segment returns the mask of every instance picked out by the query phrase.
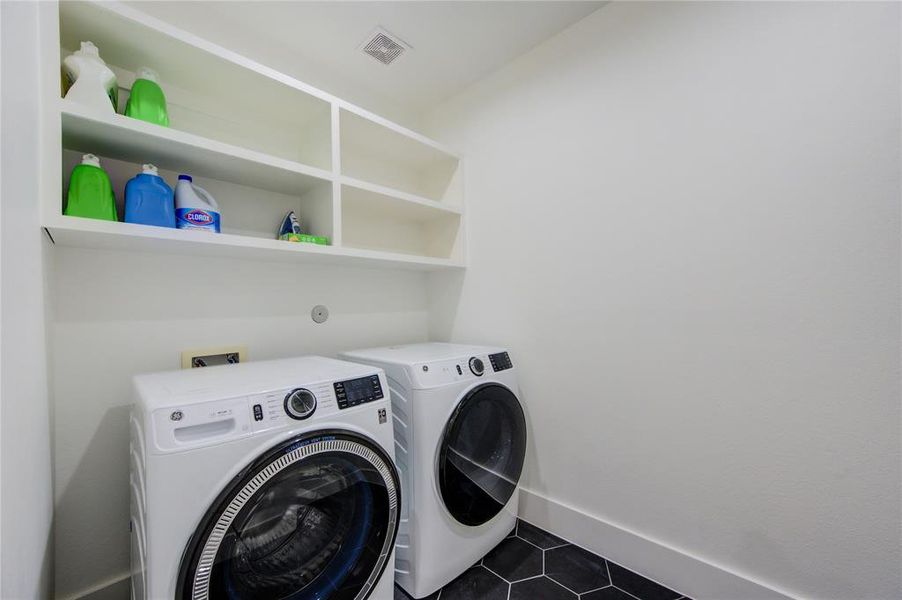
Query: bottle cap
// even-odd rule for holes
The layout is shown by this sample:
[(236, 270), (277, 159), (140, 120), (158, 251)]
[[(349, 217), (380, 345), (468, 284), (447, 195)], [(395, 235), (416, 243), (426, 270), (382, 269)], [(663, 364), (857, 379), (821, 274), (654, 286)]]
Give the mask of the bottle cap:
[(142, 170), (143, 174), (146, 174), (158, 176), (158, 169), (155, 165), (151, 164), (142, 164)]
[(86, 55), (95, 57), (99, 57), (99, 50), (92, 42), (88, 41), (82, 41), (80, 45), (80, 50), (77, 52), (82, 55)]
[(100, 159), (96, 155), (90, 154), (84, 154), (82, 160), (82, 164), (91, 166), (100, 167)]
[(159, 77), (156, 71), (148, 67), (140, 67), (136, 73), (136, 79), (142, 79), (150, 81), (155, 83), (159, 83)]
[(185, 180), (190, 182), (194, 182), (192, 176), (185, 174), (179, 174), (178, 179), (179, 180)]

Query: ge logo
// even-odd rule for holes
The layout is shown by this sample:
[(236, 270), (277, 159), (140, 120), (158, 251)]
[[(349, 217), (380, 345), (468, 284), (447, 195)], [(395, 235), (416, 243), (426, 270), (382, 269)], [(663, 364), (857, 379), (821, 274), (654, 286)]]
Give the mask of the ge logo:
[(183, 416), (184, 416), (182, 411), (180, 411), (176, 410), (171, 413), (170, 418), (173, 421), (178, 421), (182, 420)]

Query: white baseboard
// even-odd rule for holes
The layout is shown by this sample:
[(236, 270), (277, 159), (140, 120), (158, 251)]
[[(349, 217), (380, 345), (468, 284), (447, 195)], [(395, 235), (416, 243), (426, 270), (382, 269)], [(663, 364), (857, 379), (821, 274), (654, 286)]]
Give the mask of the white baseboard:
[(521, 488), (519, 512), (521, 518), (564, 539), (697, 600), (794, 600), (792, 595), (661, 543), (533, 491)]

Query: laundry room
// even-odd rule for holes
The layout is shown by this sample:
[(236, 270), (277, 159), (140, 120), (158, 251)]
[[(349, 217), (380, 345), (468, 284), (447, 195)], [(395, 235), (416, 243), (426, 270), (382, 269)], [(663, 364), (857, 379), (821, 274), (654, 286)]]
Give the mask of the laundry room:
[(0, 599), (5, 600), (788, 600), (897, 600), (902, 593), (902, 2), (490, 1), (0, 0)]

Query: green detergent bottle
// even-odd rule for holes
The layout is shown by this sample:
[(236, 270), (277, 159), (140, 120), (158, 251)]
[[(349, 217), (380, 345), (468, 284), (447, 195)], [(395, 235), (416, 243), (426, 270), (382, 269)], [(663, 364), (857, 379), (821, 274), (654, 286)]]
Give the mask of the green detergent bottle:
[(109, 177), (101, 167), (99, 158), (91, 154), (85, 154), (81, 163), (74, 168), (70, 177), (65, 215), (114, 221), (118, 220), (114, 194)]
[(167, 110), (165, 96), (159, 84), (159, 78), (155, 71), (147, 67), (142, 67), (138, 71), (127, 102), (125, 112), (126, 116), (156, 124), (165, 127), (169, 127), (169, 118)]

